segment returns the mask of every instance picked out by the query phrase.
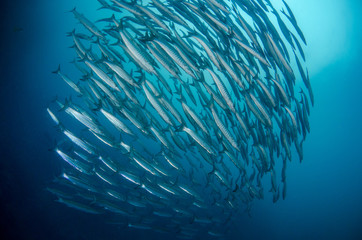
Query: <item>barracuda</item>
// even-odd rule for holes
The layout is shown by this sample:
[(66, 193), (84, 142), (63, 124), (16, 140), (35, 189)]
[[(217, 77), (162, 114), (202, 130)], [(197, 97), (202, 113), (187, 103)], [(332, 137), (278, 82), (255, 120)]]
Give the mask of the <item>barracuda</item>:
[[(61, 161), (62, 174), (51, 184), (60, 187), (49, 187), (62, 203), (88, 213), (104, 213), (106, 221), (119, 226), (170, 234), (171, 238), (177, 237), (187, 239), (208, 238), (204, 235), (226, 238), (244, 213), (252, 214), (251, 207), (256, 199), (262, 200), (267, 193), (273, 198), (265, 197), (274, 203), (286, 197), (287, 159), (303, 158), (303, 144), (310, 130), (309, 116), (315, 100), (305, 60), (305, 39), (289, 6), (283, 1), (285, 10), (275, 9), (270, 0), (244, 0), (240, 1), (208, 0), (201, 1), (179, 0), (97, 0), (106, 14), (93, 22), (74, 9), (73, 14), (83, 26), (68, 33), (74, 45), (75, 57), (72, 62), (82, 77), (69, 77), (59, 68), (55, 71), (74, 91), (75, 95), (63, 101), (57, 98), (47, 105), (47, 112), (63, 137), (54, 148)], [(270, 192), (265, 191), (265, 186), (270, 186)]]

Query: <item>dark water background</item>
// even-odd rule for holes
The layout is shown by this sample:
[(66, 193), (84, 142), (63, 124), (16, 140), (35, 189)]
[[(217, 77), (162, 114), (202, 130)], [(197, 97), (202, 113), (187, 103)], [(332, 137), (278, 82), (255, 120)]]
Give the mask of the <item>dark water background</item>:
[[(0, 239), (170, 239), (166, 236), (132, 229), (123, 229), (116, 226), (105, 224), (101, 216), (94, 216), (71, 209), (54, 201), (54, 196), (44, 190), (49, 183), (60, 170), (60, 159), (47, 149), (52, 146), (55, 137), (59, 136), (46, 112), (46, 108), (52, 98), (57, 94), (66, 96), (72, 93), (66, 84), (50, 72), (61, 62), (64, 72), (69, 72), (72, 66), (68, 63), (74, 56), (73, 50), (68, 48), (71, 44), (71, 40), (65, 37), (65, 33), (71, 30), (76, 23), (72, 15), (64, 12), (75, 6), (89, 18), (97, 19), (99, 12), (93, 11), (99, 6), (96, 1), (86, 0), (47, 1), (43, 0), (25, 1), (2, 1), (0, 9), (0, 182)], [(295, 0), (290, 2), (308, 41), (308, 50), (307, 59), (316, 100), (311, 116), (311, 132), (304, 145), (304, 160), (301, 165), (296, 160), (288, 167), (288, 192), (286, 200), (273, 204), (270, 196), (254, 204), (251, 218), (241, 217), (238, 229), (228, 238), (233, 239), (362, 239), (362, 45), (362, 29), (361, 2), (356, 0), (322, 0), (317, 3), (311, 0), (298, 2)]]

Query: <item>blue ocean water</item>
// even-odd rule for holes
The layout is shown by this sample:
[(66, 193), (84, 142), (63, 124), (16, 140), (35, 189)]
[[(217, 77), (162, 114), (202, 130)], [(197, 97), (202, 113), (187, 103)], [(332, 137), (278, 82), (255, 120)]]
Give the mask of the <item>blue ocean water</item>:
[[(0, 116), (0, 192), (2, 220), (0, 234), (7, 239), (169, 239), (168, 236), (106, 224), (102, 216), (95, 216), (80, 212), (55, 202), (55, 197), (44, 190), (61, 170), (59, 158), (49, 150), (54, 144), (54, 137), (59, 136), (47, 114), (45, 109), (56, 94), (67, 96), (73, 93), (65, 83), (51, 73), (60, 63), (63, 71), (68, 73), (74, 70), (68, 62), (75, 56), (73, 50), (67, 48), (73, 43), (64, 35), (79, 24), (68, 11), (75, 6), (92, 19), (97, 19), (99, 12), (93, 10), (99, 7), (98, 2), (89, 0), (45, 1), (15, 1), (4, 3), (1, 9), (0, 86), (1, 107)], [(361, 3), (357, 1), (303, 1), (303, 3), (294, 0), (289, 2), (307, 39), (307, 64), (309, 69), (316, 102), (311, 114), (311, 133), (304, 144), (304, 159), (302, 163), (295, 161), (288, 167), (288, 191), (286, 200), (273, 204), (270, 196), (253, 204), (252, 217), (242, 216), (237, 229), (227, 237), (233, 239), (361, 239), (362, 195), (360, 184), (362, 177), (361, 149), (362, 113), (360, 109), (362, 84), (360, 80), (361, 72)]]

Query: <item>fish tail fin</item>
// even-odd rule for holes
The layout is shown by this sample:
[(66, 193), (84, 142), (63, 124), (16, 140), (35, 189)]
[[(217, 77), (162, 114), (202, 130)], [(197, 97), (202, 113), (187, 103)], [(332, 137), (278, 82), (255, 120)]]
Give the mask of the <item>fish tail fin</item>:
[(55, 126), (57, 131), (61, 132), (62, 134), (64, 132), (65, 128), (62, 123), (59, 122), (59, 124)]
[[(205, 104), (206, 106), (206, 103), (203, 98), (199, 95), (198, 94), (199, 102), (202, 103), (200, 104), (204, 106)], [(202, 118), (205, 119), (205, 116)]]
[(175, 30), (175, 26), (174, 22), (171, 21), (170, 26), (171, 29), (174, 30)]
[(179, 132), (183, 131), (184, 127), (185, 127), (183, 123), (182, 122), (179, 126), (175, 127), (175, 132)]
[(205, 57), (204, 61), (200, 61), (199, 68), (201, 69), (205, 69), (209, 67), (210, 68), (212, 68), (212, 66), (211, 62), (207, 59)]
[[(91, 53), (92, 49), (92, 46), (94, 45), (91, 44), (88, 49), (85, 49), (86, 55), (86, 57), (90, 55), (87, 54)], [(96, 64), (97, 62), (99, 60), (96, 60)]]
[(146, 99), (143, 105), (141, 105), (142, 109), (145, 109), (146, 105), (148, 101)]
[[(94, 21), (97, 22), (107, 22), (112, 18), (110, 17), (108, 18), (104, 18)], [(99, 10), (104, 9), (104, 7), (101, 7), (96, 10)]]
[(124, 28), (124, 22), (127, 21), (127, 17), (124, 17), (120, 19), (119, 25), (117, 30), (123, 30)]
[[(96, 36), (96, 39), (90, 42), (96, 44), (100, 44), (100, 41), (98, 36)], [(102, 52), (102, 54), (103, 54), (103, 53)]]
[(57, 148), (58, 144), (57, 140), (55, 139), (54, 139), (51, 146), (48, 148), (48, 151), (53, 152), (55, 152)]
[(95, 112), (99, 111), (102, 107), (103, 106), (102, 101), (100, 98), (97, 104), (96, 102), (95, 105), (96, 107), (92, 109), (91, 110)]
[(173, 184), (171, 185), (173, 186), (177, 186), (179, 182), (179, 176), (178, 174)]
[(147, 31), (144, 35), (138, 38), (141, 42), (145, 43), (153, 40), (156, 38), (156, 35), (151, 32)]
[[(272, 13), (275, 15), (279, 16), (275, 8), (272, 8), (271, 10), (271, 14)], [(283, 8), (282, 11), (283, 13)]]
[[(250, 127), (250, 129), (256, 128), (256, 121), (252, 121)], [(254, 144), (253, 145), (254, 147)]]
[(201, 70), (199, 75), (197, 76), (200, 76), (194, 79), (194, 80), (198, 82), (203, 82), (205, 80), (204, 75), (202, 71)]
[(60, 72), (60, 64), (59, 64), (57, 69), (53, 71), (52, 72), (52, 73), (57, 74), (61, 73)]
[(79, 59), (76, 61), (81, 62), (85, 62), (88, 58), (88, 57), (86, 54), (82, 56), (79, 55)]
[(238, 184), (237, 183), (233, 191), (234, 192), (236, 192), (239, 188)]
[(179, 31), (184, 35), (179, 37), (184, 38), (188, 35), (184, 33), (184, 31), (180, 29)]
[(215, 167), (215, 163), (213, 163), (213, 169), (209, 172), (207, 176), (208, 182), (210, 182), (211, 175), (215, 173), (216, 169)]
[(204, 107), (208, 109), (210, 109), (214, 108), (214, 98), (211, 96), (209, 101), (208, 101)]
[(93, 75), (90, 73), (88, 73), (84, 75), (79, 79), (82, 81), (87, 81), (89, 79), (91, 79), (89, 78)]
[(74, 7), (74, 8), (66, 12), (72, 12), (72, 13), (76, 12), (76, 7)]
[(197, 34), (196, 30), (193, 28), (194, 29), (190, 29), (188, 33), (186, 34), (181, 30), (180, 30), (183, 34), (182, 38), (188, 38), (194, 36), (198, 35)]
[(56, 95), (51, 101), (51, 103), (56, 103), (54, 102), (58, 101), (58, 96)]
[(178, 100), (181, 104), (182, 102), (186, 103), (186, 99), (183, 95), (182, 92), (182, 88), (180, 85), (179, 89), (176, 89), (177, 92), (176, 92), (179, 96), (180, 97), (175, 99)]
[[(176, 78), (174, 82), (174, 86), (176, 90), (176, 91), (172, 93), (177, 94), (179, 92), (179, 88), (182, 86), (178, 87), (176, 83), (177, 83)], [(175, 78), (170, 77), (173, 79)]]
[(73, 35), (74, 33), (75, 35), (75, 27), (71, 32), (67, 32), (66, 35), (67, 36), (69, 37)]
[(102, 52), (101, 55), (100, 59), (95, 60), (94, 63), (97, 64), (101, 64), (108, 60), (107, 56), (105, 56)]
[(93, 199), (90, 203), (90, 205), (92, 205), (97, 204), (97, 199), (95, 195), (93, 195)]
[(222, 143), (222, 150), (218, 153), (222, 154), (227, 150), (224, 143)]
[[(134, 78), (138, 79), (137, 80), (137, 83), (141, 85), (141, 83), (142, 85), (144, 81), (145, 83), (145, 73), (143, 71), (139, 70), (140, 71), (136, 71), (141, 75)], [(132, 69), (130, 74), (132, 77), (133, 73), (133, 72)]]
[(71, 100), (72, 99), (68, 99), (66, 98), (64, 103), (62, 107), (58, 110), (59, 112), (63, 111), (69, 107)]

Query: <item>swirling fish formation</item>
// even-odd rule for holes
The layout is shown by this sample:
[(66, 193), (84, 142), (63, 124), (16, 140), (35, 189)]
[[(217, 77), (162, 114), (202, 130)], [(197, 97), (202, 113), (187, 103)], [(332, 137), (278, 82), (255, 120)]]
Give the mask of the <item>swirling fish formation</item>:
[[(62, 174), (56, 179), (56, 186), (48, 189), (58, 197), (59, 202), (88, 213), (112, 215), (112, 221), (123, 226), (172, 233), (181, 238), (191, 239), (200, 234), (206, 233), (212, 236), (224, 236), (229, 226), (245, 211), (249, 212), (253, 199), (264, 199), (264, 188), (262, 182), (267, 182), (274, 201), (286, 197), (286, 163), (296, 154), (302, 162), (303, 156), (302, 144), (310, 130), (308, 118), (314, 100), (307, 70), (303, 66), (305, 59), (303, 48), (306, 41), (291, 10), (285, 1), (282, 12), (275, 9), (269, 0), (195, 0), (109, 1), (98, 1), (111, 17), (92, 22), (74, 8), (71, 12), (82, 25), (82, 29), (67, 34), (72, 38), (77, 57), (73, 62), (82, 75), (78, 82), (70, 78), (59, 69), (55, 71), (77, 94), (76, 100), (68, 97), (63, 103), (57, 99), (47, 110), (59, 129), (66, 137), (55, 147), (55, 151), (64, 161)], [(67, 126), (57, 115), (74, 119), (78, 122)]]

